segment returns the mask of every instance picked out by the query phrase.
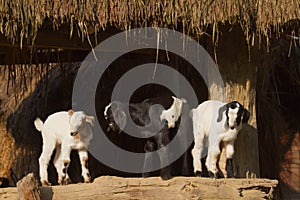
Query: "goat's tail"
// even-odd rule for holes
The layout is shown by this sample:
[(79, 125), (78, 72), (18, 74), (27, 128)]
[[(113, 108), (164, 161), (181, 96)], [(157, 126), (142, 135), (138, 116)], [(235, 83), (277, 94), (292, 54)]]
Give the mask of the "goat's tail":
[(36, 121), (35, 119), (34, 124), (37, 130), (41, 132), (43, 128), (44, 124), (42, 120), (40, 118), (36, 118)]

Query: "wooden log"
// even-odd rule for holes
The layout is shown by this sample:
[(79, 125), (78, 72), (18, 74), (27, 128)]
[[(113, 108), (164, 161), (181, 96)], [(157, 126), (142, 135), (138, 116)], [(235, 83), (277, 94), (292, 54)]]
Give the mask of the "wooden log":
[[(278, 188), (277, 190), (278, 180), (262, 179), (216, 179), (197, 177), (175, 177), (164, 182), (160, 177), (138, 178), (126, 178), (110, 176), (103, 176), (95, 179), (92, 183), (86, 184), (82, 183), (63, 186), (58, 186), (40, 187), (41, 200), (59, 200), (63, 199), (82, 200), (99, 199), (103, 200), (122, 199), (161, 199), (162, 197), (166, 200), (204, 199), (208, 200), (213, 199), (239, 199), (243, 200), (248, 199), (262, 200), (267, 199), (277, 199)], [(18, 198), (16, 188), (0, 188), (0, 199), (14, 200)]]
[(17, 182), (17, 189), (19, 197), (20, 200), (41, 200), (40, 193), (38, 185), (38, 181), (35, 178), (32, 172)]

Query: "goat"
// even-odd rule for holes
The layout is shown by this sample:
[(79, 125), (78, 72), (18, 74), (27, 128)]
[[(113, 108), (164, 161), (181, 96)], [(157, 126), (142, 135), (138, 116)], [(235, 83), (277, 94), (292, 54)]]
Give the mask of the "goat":
[(213, 100), (209, 100), (202, 103), (196, 108), (191, 110), (191, 115), (193, 123), (194, 143), (194, 147), (192, 151), (194, 172), (196, 176), (202, 176), (202, 168), (200, 159), (207, 156), (205, 164), (208, 170), (210, 177), (218, 178), (217, 164), (220, 153), (220, 145), (222, 142), (226, 150), (226, 165), (225, 169), (228, 177), (233, 177), (233, 167), (232, 160), (234, 153), (234, 143), (240, 130), (242, 129), (242, 125), (248, 122), (250, 115), (249, 111), (244, 108), (239, 102), (235, 101), (229, 103), (225, 103)]
[(175, 126), (175, 124), (181, 115), (182, 113), (182, 107), (183, 103), (187, 103), (187, 102), (184, 98), (180, 99), (172, 96), (173, 100), (173, 104), (171, 106), (168, 110), (163, 110), (160, 116), (160, 119), (161, 121), (166, 120), (168, 123), (168, 128), (174, 128)]
[[(140, 103), (129, 103), (129, 113), (126, 112), (125, 105), (119, 102), (111, 102), (104, 110), (104, 116), (109, 126), (107, 130), (112, 130), (119, 133), (125, 128), (127, 122), (127, 118), (131, 116), (133, 120), (137, 125), (142, 126), (147, 128), (140, 131), (140, 135), (147, 136), (151, 135), (148, 139), (144, 147), (144, 152), (151, 152), (157, 149), (163, 149), (164, 153), (160, 154), (159, 157), (161, 166), (167, 166), (164, 164), (168, 163), (168, 153), (165, 147), (170, 141), (169, 130), (170, 128), (174, 128), (177, 121), (181, 117), (182, 104), (187, 101), (184, 99), (179, 99), (173, 96), (173, 103), (171, 107), (167, 110), (163, 110), (162, 108), (158, 108), (153, 110), (150, 109), (156, 102), (152, 99), (147, 99)], [(170, 167), (165, 167), (161, 169), (161, 179), (166, 180), (171, 177)], [(146, 154), (144, 162), (144, 170), (146, 166), (152, 162), (152, 158), (148, 156), (150, 154)], [(143, 173), (143, 177), (148, 176), (148, 173)], [(160, 132), (152, 136), (152, 135), (157, 130)], [(115, 106), (114, 112), (110, 107)], [(147, 126), (151, 122), (152, 127)], [(118, 124), (115, 122), (118, 121)]]
[(91, 139), (92, 139), (93, 135), (90, 125), (94, 125), (94, 117), (86, 115), (85, 113), (81, 111), (75, 112), (73, 110), (57, 112), (49, 116), (43, 124), (42, 120), (38, 117), (34, 122), (36, 129), (41, 132), (43, 140), (42, 152), (39, 158), (40, 181), (41, 181), (42, 186), (52, 185), (48, 181), (48, 175), (47, 170), (50, 159), (55, 148), (56, 152), (53, 162), (58, 174), (58, 184), (68, 184), (70, 181), (67, 171), (68, 167), (70, 163), (70, 154), (72, 149), (78, 150), (82, 171), (82, 177), (84, 178), (84, 182), (90, 182), (90, 178), (89, 171), (87, 167), (88, 155), (87, 148)]

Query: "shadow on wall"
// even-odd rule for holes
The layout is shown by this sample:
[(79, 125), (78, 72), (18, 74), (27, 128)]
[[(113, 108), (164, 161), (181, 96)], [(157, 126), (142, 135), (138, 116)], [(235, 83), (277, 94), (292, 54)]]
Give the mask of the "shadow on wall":
[(235, 143), (235, 148), (234, 161), (235, 171), (236, 177), (245, 178), (259, 178), (260, 174), (259, 169), (259, 161), (258, 144), (258, 140), (257, 129), (252, 126), (248, 124), (245, 124), (239, 134)]
[[(48, 82), (44, 79), (37, 84), (35, 89), (19, 106), (14, 113), (7, 118), (7, 129), (14, 138), (17, 148), (15, 152), (17, 156), (11, 169), (14, 176), (15, 181), (20, 179), (32, 171), (37, 177), (38, 173), (38, 159), (41, 152), (42, 136), (35, 128), (33, 122), (37, 116), (44, 120), (50, 114), (57, 111), (70, 109), (71, 105), (71, 95), (73, 80), (76, 74), (76, 69), (79, 65), (75, 65), (72, 67), (64, 67), (62, 70), (57, 67), (49, 72), (49, 78)], [(51, 165), (49, 169), (51, 175), (54, 171), (54, 167)], [(69, 74), (65, 76), (61, 74)]]
[(299, 103), (300, 101), (300, 50), (299, 46), (291, 45), (290, 41), (280, 39), (272, 42), (273, 45), (270, 49), (270, 54), (267, 56), (262, 64), (265, 67), (259, 67), (257, 84), (258, 82), (257, 97), (257, 107), (258, 113), (257, 118), (259, 134), (259, 149), (260, 157), (261, 177), (274, 178), (279, 180), (279, 194), (281, 199), (300, 199), (300, 172), (299, 151), (300, 109)]

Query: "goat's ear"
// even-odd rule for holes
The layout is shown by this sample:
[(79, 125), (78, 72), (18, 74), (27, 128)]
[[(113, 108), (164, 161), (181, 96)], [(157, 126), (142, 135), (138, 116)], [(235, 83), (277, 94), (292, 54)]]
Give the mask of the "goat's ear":
[(250, 113), (246, 108), (245, 110), (244, 108), (243, 113), (242, 123), (248, 123), (248, 121), (250, 117)]
[(87, 122), (91, 124), (91, 126), (94, 126), (94, 118), (95, 117), (86, 115), (85, 117), (86, 121)]
[(221, 122), (223, 117), (223, 112), (226, 111), (227, 107), (227, 104), (219, 108), (218, 113), (218, 115), (217, 122)]
[(114, 110), (113, 111), (113, 115), (115, 123), (117, 124), (120, 130), (119, 134), (125, 127), (127, 122), (127, 117), (125, 111), (121, 105), (117, 105), (116, 103), (114, 108), (112, 105), (112, 109), (116, 109)]
[(74, 112), (71, 108), (70, 110), (68, 110), (69, 117), (70, 116), (72, 116)]
[(185, 98), (181, 98), (182, 102), (183, 103), (187, 103), (187, 100)]

